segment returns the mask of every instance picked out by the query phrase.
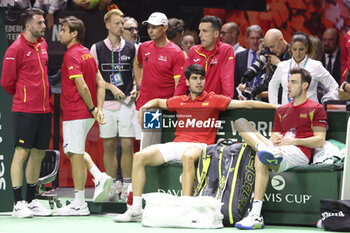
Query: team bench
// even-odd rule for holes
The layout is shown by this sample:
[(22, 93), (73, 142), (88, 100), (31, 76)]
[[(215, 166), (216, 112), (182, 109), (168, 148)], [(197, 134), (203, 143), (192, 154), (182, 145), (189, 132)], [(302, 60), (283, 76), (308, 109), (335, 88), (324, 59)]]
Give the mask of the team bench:
[[(341, 187), (342, 183), (343, 165), (310, 165), (297, 167), (277, 175), (270, 171), (270, 179), (264, 199), (263, 212), (264, 219), (266, 224), (307, 225), (311, 226), (314, 222), (320, 218), (320, 200), (325, 198), (340, 199)], [(274, 116), (274, 110), (239, 110), (224, 111), (219, 117), (223, 122), (223, 127), (217, 132), (217, 139), (222, 138), (231, 138), (241, 143), (241, 138), (234, 128), (232, 123), (238, 118), (243, 117), (252, 122), (263, 135), (268, 136), (272, 129)], [(182, 170), (181, 162), (170, 162), (160, 166), (146, 168), (147, 178), (145, 192), (164, 192), (176, 195), (181, 195), (181, 184), (180, 182)], [(345, 143), (347, 122), (350, 115), (348, 112), (327, 112), (329, 128), (327, 132), (327, 138), (337, 140)], [(174, 124), (165, 124), (166, 127), (162, 128), (162, 133), (161, 142), (168, 142), (173, 140), (174, 136), (174, 127), (167, 127)], [(164, 112), (163, 116), (169, 117), (173, 113)], [(168, 118), (161, 121), (169, 122)], [(173, 116), (170, 120), (176, 120)]]

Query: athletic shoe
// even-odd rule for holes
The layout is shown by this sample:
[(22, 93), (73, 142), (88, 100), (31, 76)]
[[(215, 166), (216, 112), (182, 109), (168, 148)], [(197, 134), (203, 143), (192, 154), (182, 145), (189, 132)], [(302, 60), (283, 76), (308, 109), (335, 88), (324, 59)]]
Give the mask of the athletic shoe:
[(95, 189), (93, 199), (94, 202), (101, 202), (107, 198), (108, 194), (108, 192), (113, 182), (113, 179), (105, 173), (102, 173), (97, 181), (94, 180), (95, 184)]
[(114, 221), (119, 222), (141, 222), (143, 213), (143, 210), (134, 210), (133, 208), (129, 208), (124, 214), (116, 215), (118, 216), (114, 217)]
[(14, 206), (12, 214), (13, 217), (22, 218), (29, 218), (33, 217), (34, 214), (33, 213), (28, 207), (28, 203), (27, 202), (23, 200), (24, 201), (18, 201)]
[(115, 202), (119, 200), (120, 200), (120, 194), (122, 190), (122, 184), (120, 180), (119, 180), (115, 182), (113, 182), (113, 183), (110, 189), (109, 189), (107, 198), (104, 200), (110, 202)]
[(249, 215), (241, 220), (242, 221), (236, 222), (235, 227), (241, 229), (251, 230), (256, 229), (263, 229), (264, 227), (264, 221), (262, 216), (252, 215), (254, 214), (249, 213)]
[(52, 211), (52, 210), (47, 209), (43, 206), (42, 205), (37, 199), (35, 199), (31, 201), (32, 202), (28, 204), (28, 208), (33, 212), (34, 216), (51, 216), (53, 212)]
[(90, 214), (87, 203), (79, 204), (77, 203), (73, 200), (70, 204), (64, 207), (56, 209), (55, 212), (57, 215), (68, 216), (85, 216)]
[(272, 165), (277, 166), (282, 162), (283, 158), (279, 153), (271, 151), (262, 150), (258, 152), (257, 155), (260, 161), (265, 165)]
[(120, 195), (120, 199), (124, 201), (127, 201), (128, 197), (127, 199), (128, 196), (129, 188), (131, 184), (130, 182), (128, 185), (125, 185), (125, 183), (122, 187), (122, 191)]

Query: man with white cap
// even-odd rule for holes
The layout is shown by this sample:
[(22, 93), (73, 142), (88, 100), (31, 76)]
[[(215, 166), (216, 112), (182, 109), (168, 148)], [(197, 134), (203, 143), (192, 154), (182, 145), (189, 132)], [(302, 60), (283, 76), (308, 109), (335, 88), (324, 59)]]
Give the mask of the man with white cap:
[[(139, 92), (139, 97), (136, 103), (136, 110), (139, 110), (147, 101), (157, 98), (162, 98), (167, 99), (173, 96), (175, 91), (175, 88), (181, 75), (183, 67), (185, 61), (185, 57), (180, 47), (179, 47), (167, 38), (166, 33), (168, 26), (168, 20), (165, 14), (158, 12), (154, 12), (150, 16), (143, 24), (147, 24), (147, 30), (151, 41), (147, 41), (141, 44), (138, 51), (137, 59), (135, 59), (134, 66), (135, 81)], [(142, 139), (141, 148), (158, 141), (156, 137), (142, 137), (150, 139), (146, 142)]]

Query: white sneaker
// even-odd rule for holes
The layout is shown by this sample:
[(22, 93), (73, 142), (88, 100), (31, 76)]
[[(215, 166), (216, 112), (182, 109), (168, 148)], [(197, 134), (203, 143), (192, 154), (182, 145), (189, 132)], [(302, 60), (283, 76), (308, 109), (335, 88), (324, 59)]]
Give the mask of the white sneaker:
[(119, 181), (113, 182), (113, 183), (109, 191), (108, 190), (108, 195), (106, 199), (104, 200), (110, 202), (115, 202), (119, 200), (120, 200), (120, 194), (122, 189), (122, 185), (121, 181), (117, 180)]
[(52, 210), (47, 209), (36, 199), (35, 199), (31, 201), (32, 202), (28, 204), (28, 208), (33, 212), (34, 216), (51, 216), (53, 212)]
[(89, 215), (90, 213), (87, 203), (79, 204), (77, 203), (73, 200), (70, 204), (64, 207), (56, 209), (55, 212), (56, 214), (64, 216), (82, 216)]
[(93, 199), (94, 202), (101, 202), (107, 198), (108, 194), (108, 192), (113, 182), (113, 179), (105, 173), (103, 172), (99, 178), (98, 180), (94, 180), (95, 184), (95, 189)]
[(27, 202), (23, 200), (24, 201), (18, 201), (14, 206), (12, 214), (13, 217), (24, 218), (29, 218), (33, 217), (34, 214), (33, 213), (28, 207), (28, 203)]
[(130, 182), (128, 185), (125, 185), (125, 183), (122, 187), (122, 191), (120, 195), (120, 199), (124, 201), (125, 201), (127, 200), (129, 187), (131, 184)]
[(134, 210), (133, 208), (130, 208), (123, 214), (118, 215), (112, 219), (117, 222), (141, 222), (143, 213), (143, 210)]
[(264, 227), (264, 221), (262, 216), (252, 215), (254, 214), (249, 213), (249, 215), (241, 220), (242, 221), (237, 222), (235, 225), (236, 228), (249, 230), (258, 229), (263, 229)]

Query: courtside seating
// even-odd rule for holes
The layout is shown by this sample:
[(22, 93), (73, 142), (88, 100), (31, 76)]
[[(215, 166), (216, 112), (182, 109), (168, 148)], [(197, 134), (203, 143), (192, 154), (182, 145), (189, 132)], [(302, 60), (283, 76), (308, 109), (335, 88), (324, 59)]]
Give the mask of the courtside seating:
[[(270, 175), (270, 179), (264, 199), (263, 212), (265, 223), (269, 224), (302, 225), (312, 226), (314, 222), (320, 218), (320, 200), (325, 198), (340, 199), (341, 182), (343, 170), (343, 165), (309, 165), (294, 168), (280, 174), (274, 174), (271, 170)], [(268, 137), (273, 125), (274, 114), (274, 110), (227, 110), (219, 116), (223, 121), (223, 128), (217, 132), (217, 138), (232, 138), (240, 142), (241, 138), (233, 127), (233, 122), (238, 118), (243, 117), (249, 120), (263, 134)], [(176, 195), (181, 195), (181, 178), (182, 168), (181, 163), (171, 162), (158, 167), (146, 167), (147, 178), (145, 192), (164, 192)], [(345, 143), (347, 121), (350, 113), (346, 112), (327, 112), (329, 128), (327, 132), (327, 139), (334, 139)], [(172, 141), (174, 137), (173, 133), (175, 129), (166, 128), (162, 130), (162, 142)], [(167, 112), (162, 116), (171, 114)]]

